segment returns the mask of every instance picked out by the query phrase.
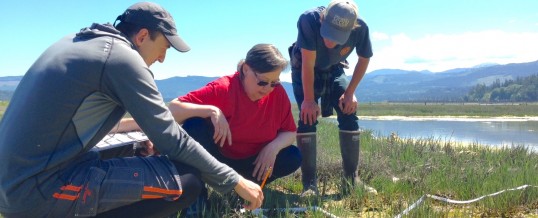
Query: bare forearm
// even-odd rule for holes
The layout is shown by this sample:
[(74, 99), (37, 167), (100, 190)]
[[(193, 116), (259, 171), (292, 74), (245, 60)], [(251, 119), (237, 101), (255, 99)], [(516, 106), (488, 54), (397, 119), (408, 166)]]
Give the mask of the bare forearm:
[(308, 70), (303, 67), (302, 74), (302, 81), (304, 97), (304, 100), (311, 101), (315, 100), (314, 99), (314, 73), (312, 68), (312, 70)]
[(270, 142), (268, 146), (274, 146), (274, 149), (276, 149), (279, 151), (286, 147), (290, 146), (294, 141), (296, 137), (296, 132), (279, 132), (274, 140)]
[(310, 51), (305, 49), (301, 49), (302, 55), (302, 59), (301, 78), (303, 86), (303, 88), (304, 100), (309, 101), (313, 101), (314, 99), (314, 69), (316, 57), (316, 52), (314, 51)]
[(215, 106), (209, 105), (201, 105), (178, 101), (180, 100), (174, 99), (176, 100), (171, 101), (168, 107), (169, 107), (170, 110), (174, 118), (178, 123), (182, 123), (187, 119), (193, 117), (201, 117), (205, 118), (210, 117), (212, 113), (214, 113), (217, 108)]
[(141, 129), (133, 118), (124, 118), (109, 132), (112, 133), (125, 132), (136, 131), (140, 131)]

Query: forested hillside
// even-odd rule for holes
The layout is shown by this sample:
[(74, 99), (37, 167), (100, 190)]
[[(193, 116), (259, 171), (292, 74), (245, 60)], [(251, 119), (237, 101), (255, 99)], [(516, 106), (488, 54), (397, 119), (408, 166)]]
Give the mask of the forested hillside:
[(469, 92), (464, 98), (465, 101), (482, 102), (500, 102), (515, 101), (519, 102), (538, 101), (538, 74), (537, 74), (526, 77), (521, 77), (514, 80), (507, 80), (502, 82), (498, 79), (490, 85), (478, 84), (472, 88)]

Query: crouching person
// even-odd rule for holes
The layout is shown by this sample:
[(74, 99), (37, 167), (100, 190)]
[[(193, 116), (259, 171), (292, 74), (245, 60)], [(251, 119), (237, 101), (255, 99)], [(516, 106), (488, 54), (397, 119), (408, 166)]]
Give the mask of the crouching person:
[(197, 90), (191, 92), (172, 101), (169, 107), (176, 121), (183, 123), (183, 128), (218, 160), (231, 167), (244, 177), (261, 184), (267, 175), (266, 184), (295, 172), (300, 167), (302, 158), (299, 149), (293, 145), (296, 135), (296, 127), (291, 110), (291, 105), (288, 97), (280, 82), (279, 76), (287, 65), (287, 61), (273, 44), (257, 44), (250, 49), (245, 58), (239, 62), (237, 70), (234, 74), (222, 77)]
[[(18, 86), (0, 124), (0, 214), (4, 217), (67, 217), (82, 216), (141, 217), (164, 217), (192, 204), (202, 190), (204, 182), (221, 192), (228, 192), (233, 189), (248, 202), (245, 209), (256, 209), (262, 204), (263, 194), (259, 185), (245, 179), (231, 168), (215, 159), (177, 124), (158, 91), (149, 66), (156, 61), (163, 62), (168, 48), (172, 47), (183, 53), (190, 49), (178, 36), (174, 21), (168, 12), (157, 4), (145, 2), (133, 5), (117, 18), (118, 24), (94, 24), (76, 34), (67, 36), (48, 48), (29, 69)], [(92, 149), (118, 122), (128, 111), (162, 155), (145, 157), (116, 158), (101, 160), (98, 153)]]

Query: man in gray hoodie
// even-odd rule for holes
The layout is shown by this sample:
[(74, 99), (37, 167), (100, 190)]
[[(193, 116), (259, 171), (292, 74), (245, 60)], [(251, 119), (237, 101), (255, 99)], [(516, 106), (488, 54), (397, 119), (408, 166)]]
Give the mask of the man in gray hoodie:
[[(172, 47), (181, 52), (191, 50), (178, 35), (174, 20), (166, 10), (154, 3), (143, 2), (132, 5), (113, 24), (94, 24), (73, 35), (68, 35), (47, 49), (29, 69), (18, 86), (0, 124), (0, 213), (5, 217), (61, 217), (107, 215), (114, 216), (165, 216), (190, 205), (197, 197), (203, 185), (203, 181), (219, 192), (228, 192), (233, 189), (249, 203), (245, 209), (257, 209), (263, 201), (263, 193), (258, 185), (243, 178), (229, 167), (217, 161), (186, 133), (174, 120), (157, 89), (149, 66), (156, 61), (163, 62), (168, 48)], [(98, 153), (92, 149), (118, 122), (126, 112), (130, 113), (161, 154), (157, 156), (117, 158), (101, 160)]]

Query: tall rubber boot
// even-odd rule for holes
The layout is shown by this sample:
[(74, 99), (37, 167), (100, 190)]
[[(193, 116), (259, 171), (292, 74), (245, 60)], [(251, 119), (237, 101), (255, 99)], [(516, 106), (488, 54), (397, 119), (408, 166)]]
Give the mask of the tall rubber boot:
[(318, 195), (317, 185), (316, 166), (317, 147), (316, 146), (316, 132), (311, 132), (309, 133), (298, 133), (296, 138), (298, 147), (302, 155), (302, 160), (301, 169), (302, 175), (303, 191), (301, 196), (305, 197), (313, 195)]
[(358, 170), (360, 150), (360, 131), (348, 131), (340, 130), (339, 135), (343, 169), (344, 173), (343, 182), (343, 189), (344, 193), (348, 193), (354, 188), (358, 186), (362, 186), (367, 192), (372, 193), (377, 193), (376, 190), (368, 186), (364, 185), (359, 176)]

